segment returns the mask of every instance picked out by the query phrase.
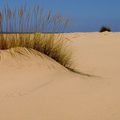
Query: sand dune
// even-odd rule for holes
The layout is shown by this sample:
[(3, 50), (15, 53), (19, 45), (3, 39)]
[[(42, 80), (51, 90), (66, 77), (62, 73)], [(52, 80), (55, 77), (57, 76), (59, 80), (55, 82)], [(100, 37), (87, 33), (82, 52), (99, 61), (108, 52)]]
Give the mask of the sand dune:
[(100, 33), (94, 32), (96, 33), (68, 33), (64, 34), (65, 40), (69, 40), (69, 45), (73, 53), (73, 61), (76, 69), (82, 72), (92, 74), (100, 77), (89, 77), (77, 74), (69, 71), (59, 64), (53, 60), (41, 54), (39, 56), (28, 52), (25, 48), (19, 48), (26, 56), (17, 53), (13, 55), (14, 49), (11, 50), (12, 52), (8, 50), (0, 51), (0, 120), (120, 120), (120, 95), (119, 93), (120, 89), (119, 84), (120, 86), (120, 62), (120, 33), (116, 33), (108, 32)]

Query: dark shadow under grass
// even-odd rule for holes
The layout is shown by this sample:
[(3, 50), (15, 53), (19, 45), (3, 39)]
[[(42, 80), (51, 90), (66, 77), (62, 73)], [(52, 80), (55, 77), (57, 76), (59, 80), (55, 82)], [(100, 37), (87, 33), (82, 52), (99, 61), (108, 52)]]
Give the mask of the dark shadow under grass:
[(81, 72), (75, 69), (71, 68), (67, 68), (68, 70), (77, 74), (88, 77), (93, 77), (102, 78), (99, 76), (87, 73)]

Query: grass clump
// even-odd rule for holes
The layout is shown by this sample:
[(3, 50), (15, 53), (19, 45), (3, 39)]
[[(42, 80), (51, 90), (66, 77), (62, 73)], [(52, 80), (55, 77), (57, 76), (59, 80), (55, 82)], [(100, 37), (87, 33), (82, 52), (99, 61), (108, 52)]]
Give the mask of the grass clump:
[[(63, 40), (61, 34), (59, 33), (63, 32), (66, 27), (67, 26), (68, 26), (69, 21), (63, 17), (62, 17), (60, 13), (57, 13), (53, 15), (52, 16), (51, 11), (45, 12), (43, 12), (43, 8), (42, 10), (39, 5), (36, 5), (31, 7), (23, 6), (15, 8), (16, 7), (13, 8), (9, 7), (7, 3), (5, 6), (3, 4), (2, 10), (0, 7), (0, 50), (4, 50), (13, 48), (22, 47), (23, 47), (29, 50), (30, 49), (32, 49), (42, 53), (48, 56), (53, 59), (66, 68), (71, 71), (82, 75), (89, 76), (89, 74), (85, 74), (75, 70), (75, 69), (72, 68), (71, 53), (68, 49), (67, 51), (66, 41)], [(57, 35), (54, 33), (58, 33)], [(21, 51), (16, 51), (19, 52)]]
[[(48, 11), (44, 12), (43, 8), (42, 8), (38, 5), (29, 6), (23, 5), (19, 7), (10, 7), (7, 3), (0, 8), (0, 50), (4, 50), (19, 47), (24, 47), (28, 49), (33, 49), (42, 53), (50, 57), (65, 67), (68, 68), (71, 66), (71, 54), (70, 52), (66, 50), (65, 44), (66, 44), (64, 40), (63, 42), (60, 32), (63, 32), (66, 27), (68, 24), (68, 20), (63, 17), (60, 13), (52, 14), (51, 11)], [(52, 33), (53, 34), (48, 34), (48, 33)], [(58, 35), (54, 34), (57, 33), (58, 33)], [(8, 34), (3, 34), (6, 33)]]
[(100, 32), (107, 32), (105, 31), (110, 32), (111, 32), (111, 29), (109, 27), (103, 26), (102, 26), (99, 31)]
[(49, 34), (38, 33), (34, 34), (0, 34), (0, 50), (4, 50), (18, 47), (24, 47), (28, 49), (33, 49), (46, 55), (53, 59), (62, 65), (67, 68), (70, 68), (72, 64), (71, 59), (71, 52), (67, 50), (65, 44), (67, 43), (61, 39), (61, 35)]

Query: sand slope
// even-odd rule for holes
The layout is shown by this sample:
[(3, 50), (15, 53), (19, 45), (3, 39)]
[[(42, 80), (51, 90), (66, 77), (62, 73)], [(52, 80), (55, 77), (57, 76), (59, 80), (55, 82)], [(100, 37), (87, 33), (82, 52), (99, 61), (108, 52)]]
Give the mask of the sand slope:
[[(32, 54), (28, 54), (26, 57), (19, 55), (13, 56), (7, 51), (1, 51), (0, 72), (0, 120), (120, 120), (120, 95), (119, 93), (120, 89), (119, 84), (120, 86), (120, 62), (120, 33), (109, 33), (107, 32), (103, 33), (94, 33), (69, 33), (64, 35), (65, 39), (70, 41), (69, 44), (71, 49), (73, 53), (73, 60), (75, 65), (78, 70), (87, 73), (99, 76), (101, 77), (87, 77), (76, 74), (68, 71), (54, 61), (43, 56), (36, 56)], [(25, 52), (27, 50), (22, 50)]]

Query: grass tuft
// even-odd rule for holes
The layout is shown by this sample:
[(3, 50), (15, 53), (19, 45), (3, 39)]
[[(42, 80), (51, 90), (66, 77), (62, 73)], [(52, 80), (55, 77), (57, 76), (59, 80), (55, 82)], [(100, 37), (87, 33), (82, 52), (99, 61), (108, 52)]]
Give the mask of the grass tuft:
[[(78, 74), (84, 75), (86, 76), (90, 76), (89, 74), (85, 74), (77, 71), (72, 68), (71, 52), (68, 49), (67, 51), (66, 41), (63, 40), (61, 34), (59, 33), (63, 32), (66, 27), (69, 23), (69, 20), (68, 20), (63, 17), (62, 17), (60, 13), (55, 13), (57, 14), (52, 15), (51, 11), (45, 12), (43, 12), (43, 9), (38, 5), (37, 5), (30, 7), (24, 6), (11, 8), (7, 3), (2, 9), (0, 7), (0, 50), (4, 50), (14, 48), (23, 47), (28, 50), (31, 49), (35, 50), (44, 54), (48, 56), (56, 61), (60, 64), (62, 65), (69, 70)], [(22, 54), (21, 51), (16, 51), (20, 54)], [(53, 34), (48, 34), (49, 32)], [(12, 34), (8, 34), (9, 33), (13, 33)], [(28, 34), (24, 34), (26, 33), (30, 33)], [(34, 34), (30, 34), (31, 33), (35, 33)], [(58, 33), (57, 35), (54, 33)], [(44, 33), (48, 32), (47, 33), (47, 34)], [(3, 34), (6, 33), (8, 33), (7, 34)], [(11, 54), (13, 54), (12, 51)]]
[(107, 32), (105, 31), (110, 32), (111, 32), (111, 29), (109, 27), (103, 26), (102, 26), (99, 31), (100, 32)]
[(66, 42), (62, 40), (60, 35), (58, 36), (54, 34), (49, 34), (38, 33), (34, 34), (0, 34), (0, 49), (3, 50), (19, 47), (24, 47), (28, 49), (33, 49), (42, 53), (48, 56), (56, 61), (62, 65), (67, 68), (71, 67), (72, 64), (71, 59), (71, 52), (67, 50), (65, 44), (66, 46)]
[[(7, 2), (1, 9), (0, 7), (0, 33), (1, 31), (0, 38), (0, 49), (3, 50), (19, 47), (24, 47), (28, 49), (33, 49), (38, 51), (50, 57), (62, 65), (66, 67), (66, 68), (71, 66), (71, 54), (70, 52), (66, 50), (65, 44), (67, 44), (62, 39), (60, 32), (63, 32), (67, 25), (68, 25), (69, 21), (63, 17), (60, 13), (52, 14), (51, 11), (48, 11), (44, 12), (43, 7), (42, 9), (39, 5), (27, 6), (26, 7), (27, 4), (17, 7), (10, 7)], [(58, 35), (56, 36), (55, 34), (57, 31)], [(3, 34), (5, 33), (13, 33), (11, 34)], [(42, 33), (46, 33), (47, 31), (47, 35)], [(49, 32), (53, 34), (48, 34)], [(28, 33), (30, 34), (25, 34), (24, 33)], [(29, 33), (31, 33), (35, 33), (33, 34), (31, 34)]]

